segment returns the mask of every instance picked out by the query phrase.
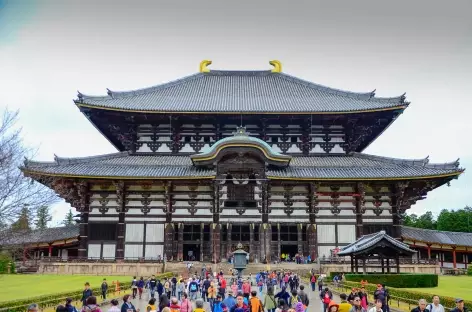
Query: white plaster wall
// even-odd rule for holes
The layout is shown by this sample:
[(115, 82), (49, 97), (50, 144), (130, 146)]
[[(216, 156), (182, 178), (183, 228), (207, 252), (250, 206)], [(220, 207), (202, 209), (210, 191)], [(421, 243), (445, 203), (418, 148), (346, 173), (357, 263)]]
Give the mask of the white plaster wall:
[(353, 242), (356, 241), (356, 226), (354, 225), (338, 225), (338, 243), (341, 244), (348, 244)]
[(103, 258), (115, 258), (116, 244), (103, 244)]
[(126, 224), (126, 229), (125, 242), (143, 242), (144, 232), (144, 224)]
[(145, 258), (148, 259), (156, 259), (160, 255), (162, 260), (163, 254), (163, 245), (146, 245), (145, 248)]
[(125, 258), (133, 258), (131, 259), (141, 258), (142, 256), (143, 249), (143, 245), (133, 245), (125, 244), (125, 248), (124, 255)]
[(324, 257), (329, 258), (331, 255), (331, 250), (337, 248), (334, 245), (332, 246), (318, 246), (318, 256), (321, 257), (326, 256)]
[(164, 224), (147, 224), (146, 227), (146, 242), (164, 242)]
[(90, 244), (89, 242), (88, 247), (88, 257), (91, 258), (100, 258), (101, 244)]
[(317, 231), (318, 243), (335, 243), (335, 225), (317, 225)]

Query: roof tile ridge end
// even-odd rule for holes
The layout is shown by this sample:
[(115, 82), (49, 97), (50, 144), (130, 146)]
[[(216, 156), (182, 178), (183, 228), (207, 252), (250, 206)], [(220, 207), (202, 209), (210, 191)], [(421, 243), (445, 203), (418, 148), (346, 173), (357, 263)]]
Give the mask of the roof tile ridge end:
[(460, 168), (460, 158), (457, 158), (455, 161), (443, 163), (427, 163), (424, 167), (436, 169), (455, 170), (459, 170), (462, 171), (465, 169)]
[(353, 151), (352, 156), (359, 158), (360, 158), (379, 161), (387, 163), (402, 165), (405, 165), (423, 167), (427, 166), (427, 165), (429, 161), (429, 156), (425, 157), (426, 158), (414, 159), (410, 159), (398, 158), (382, 156), (358, 152), (354, 152)]
[(326, 86), (321, 84), (316, 83), (303, 79), (284, 73), (276, 73), (281, 77), (292, 82), (300, 84), (317, 90), (326, 92), (335, 95), (342, 96), (353, 99), (370, 100), (368, 99), (375, 98), (376, 100), (375, 96), (376, 88), (372, 91), (368, 92), (357, 92), (344, 90)]
[(98, 155), (82, 157), (75, 157), (77, 158), (71, 157), (72, 158), (60, 157), (55, 155), (55, 161), (58, 165), (77, 164), (82, 163), (86, 163), (94, 161), (106, 160), (111, 159), (125, 157), (130, 155), (130, 152), (126, 151), (122, 152), (113, 153)]
[(176, 79), (166, 82), (152, 86), (134, 90), (122, 91), (114, 91), (107, 88), (107, 93), (111, 99), (131, 97), (133, 96), (151, 93), (160, 90), (168, 88), (185, 83), (204, 76), (204, 73), (195, 73), (190, 75), (189, 75)]

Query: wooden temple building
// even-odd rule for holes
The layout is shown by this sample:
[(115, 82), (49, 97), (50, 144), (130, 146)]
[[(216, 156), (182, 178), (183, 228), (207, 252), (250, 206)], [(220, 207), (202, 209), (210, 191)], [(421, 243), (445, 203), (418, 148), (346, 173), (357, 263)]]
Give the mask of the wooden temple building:
[(298, 253), (315, 258), (329, 255), (332, 249), (347, 245), (364, 235), (383, 230), (394, 238), (401, 238), (402, 215), (416, 202), (425, 198), (428, 192), (457, 178), (463, 171), (457, 161), (441, 164), (429, 163), (428, 158), (411, 160), (369, 155), (362, 152), (398, 118), (409, 105), (404, 95), (390, 98), (378, 98), (374, 92), (359, 93), (343, 91), (315, 84), (283, 73), (280, 61), (271, 61), (272, 70), (233, 71), (209, 69), (210, 61), (203, 61), (197, 74), (152, 87), (126, 92), (108, 90), (105, 96), (90, 96), (80, 93), (74, 103), (85, 116), (118, 151), (113, 154), (76, 158), (55, 157), (53, 162), (24, 161), (23, 173), (50, 187), (80, 213), (78, 257), (84, 259), (100, 258), (121, 260), (164, 257), (168, 260), (195, 260), (219, 262), (227, 258), (238, 243), (242, 243), (250, 254), (251, 261), (275, 260), (285, 253), (293, 256)]

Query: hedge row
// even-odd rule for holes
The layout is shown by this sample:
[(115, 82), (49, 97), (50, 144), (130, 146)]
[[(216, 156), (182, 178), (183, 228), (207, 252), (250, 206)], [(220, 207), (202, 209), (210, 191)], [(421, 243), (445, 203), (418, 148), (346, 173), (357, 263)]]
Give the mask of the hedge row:
[(438, 274), (345, 274), (345, 281), (360, 282), (363, 280), (367, 280), (371, 284), (385, 284), (389, 287), (402, 288), (429, 288), (438, 286)]
[[(49, 307), (56, 306), (60, 304), (65, 304), (65, 300), (69, 297), (73, 299), (74, 301), (82, 299), (83, 290), (81, 290), (65, 292), (47, 295), (40, 296), (17, 300), (10, 301), (0, 302), (0, 311), (17, 312), (24, 312), (29, 304), (34, 303), (38, 304), (42, 309)], [(128, 282), (120, 282), (120, 290), (123, 291), (128, 289), (132, 286), (130, 281)], [(173, 276), (173, 273), (164, 273), (156, 275), (156, 278), (162, 279), (163, 278), (169, 278)], [(94, 294), (101, 294), (101, 287), (96, 287), (91, 289)], [(111, 285), (108, 289), (108, 293), (115, 293), (115, 287)]]
[[(431, 303), (433, 294), (417, 291), (408, 290), (391, 287), (386, 283), (390, 295), (392, 300), (398, 300), (402, 302), (406, 302), (417, 303), (421, 299), (425, 299)], [(450, 297), (440, 296), (441, 304), (449, 310), (456, 306), (455, 302), (455, 298)], [(376, 289), (376, 283), (372, 283), (369, 279), (368, 284), (365, 286), (367, 291), (370, 293), (374, 293)], [(344, 284), (345, 287), (354, 288), (354, 287), (358, 288), (362, 287), (360, 283), (356, 282), (345, 281)], [(465, 306), (469, 307), (472, 306), (472, 301), (465, 300)], [(400, 276), (405, 274), (399, 274)]]

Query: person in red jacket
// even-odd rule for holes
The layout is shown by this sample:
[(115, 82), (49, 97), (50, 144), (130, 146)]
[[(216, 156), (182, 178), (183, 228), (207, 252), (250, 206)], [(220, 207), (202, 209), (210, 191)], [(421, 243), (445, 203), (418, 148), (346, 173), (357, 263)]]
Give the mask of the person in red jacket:
[(247, 280), (243, 283), (242, 288), (243, 294), (246, 299), (249, 300), (249, 296), (251, 291), (251, 286), (248, 280)]

